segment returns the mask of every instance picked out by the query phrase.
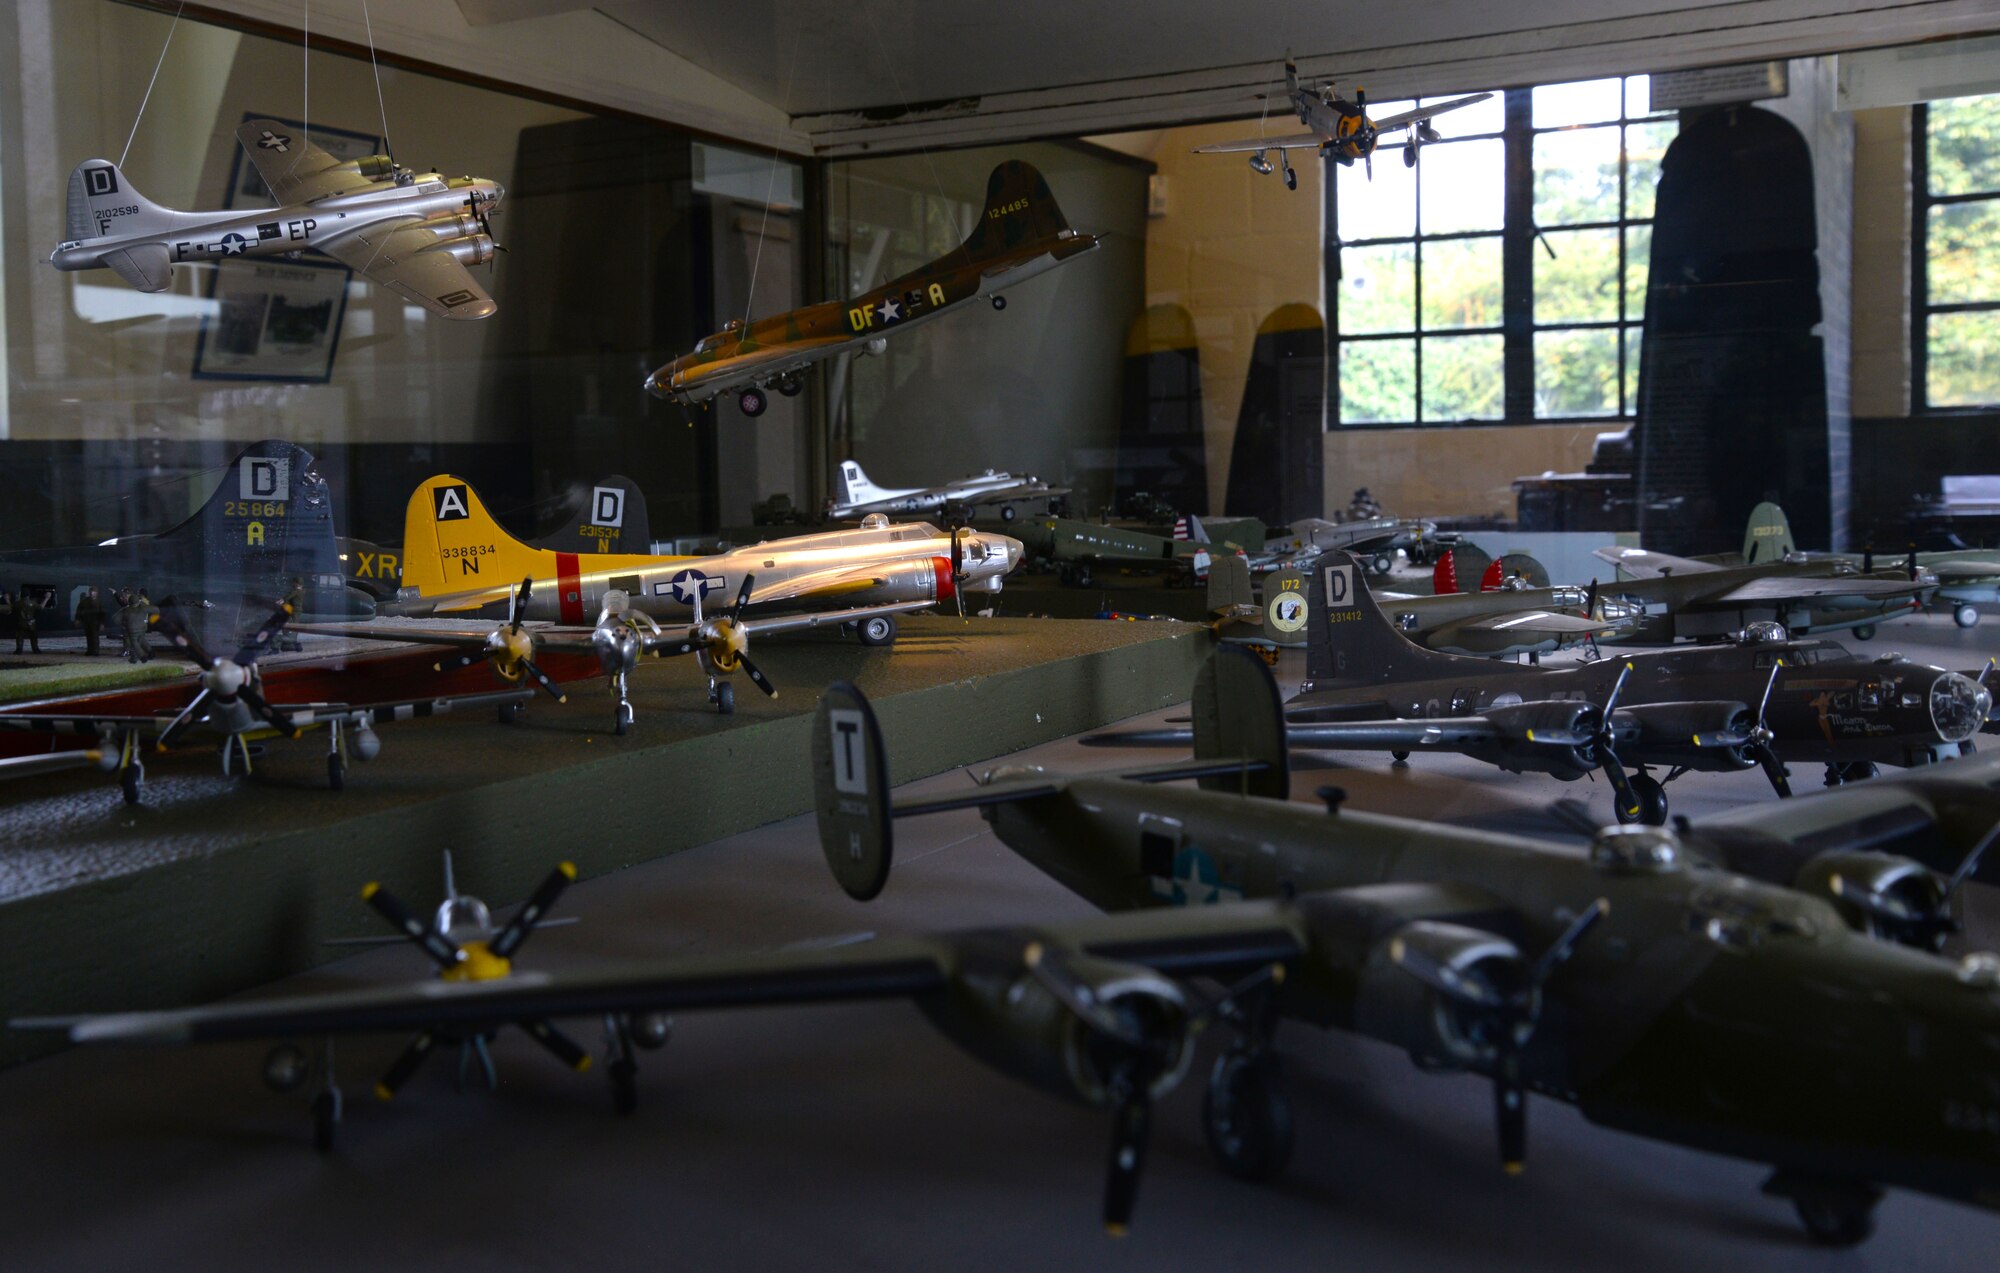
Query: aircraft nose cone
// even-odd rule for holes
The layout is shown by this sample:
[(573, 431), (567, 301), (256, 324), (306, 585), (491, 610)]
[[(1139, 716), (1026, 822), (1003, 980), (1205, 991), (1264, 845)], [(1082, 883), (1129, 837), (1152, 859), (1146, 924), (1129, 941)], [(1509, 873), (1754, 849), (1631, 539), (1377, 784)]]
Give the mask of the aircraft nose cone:
[(497, 182), (491, 182), (490, 187), (490, 192), (488, 196), (488, 202), (497, 205), (504, 197), (506, 192), (504, 186)]
[(1025, 557), (1025, 547), (1022, 541), (1009, 537), (1002, 537), (1005, 551), (1006, 567), (1004, 573), (1011, 573), (1020, 567)]

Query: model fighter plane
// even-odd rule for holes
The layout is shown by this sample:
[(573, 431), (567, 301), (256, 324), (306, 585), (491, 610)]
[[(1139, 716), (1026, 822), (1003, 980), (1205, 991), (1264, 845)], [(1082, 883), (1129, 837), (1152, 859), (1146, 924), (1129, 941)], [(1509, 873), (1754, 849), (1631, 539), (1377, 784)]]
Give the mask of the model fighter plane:
[(320, 251), (437, 316), (455, 319), (485, 319), (498, 306), (465, 267), (492, 261), (496, 248), (489, 219), (505, 193), (498, 183), (474, 176), (451, 178), (404, 169), (386, 155), (339, 161), (289, 124), (254, 118), (240, 125), (236, 136), (278, 205), (275, 209), (185, 212), (162, 208), (138, 193), (115, 163), (88, 159), (72, 172), (68, 186), (67, 237), (48, 258), (59, 271), (109, 268), (140, 292), (166, 291), (176, 264)]
[[(1208, 1076), (1203, 1120), (1210, 1149), (1228, 1173), (1264, 1180), (1284, 1170), (1295, 1132), (1273, 1030), (1283, 1018), (1402, 1046), (1426, 1071), (1475, 1073), (1492, 1083), (1501, 1163), (1517, 1172), (1526, 1160), (1529, 1093), (1572, 1102), (1594, 1123), (1774, 1166), (1765, 1191), (1788, 1198), (1815, 1239), (1845, 1246), (1867, 1237), (1884, 1184), (2000, 1209), (2000, 1161), (1991, 1084), (2000, 1067), (2000, 958), (1930, 953), (1957, 922), (1956, 895), (1995, 837), (1994, 760), (1873, 785), (1777, 806), (1713, 831), (1607, 828), (1587, 850), (1523, 837), (1346, 811), (1329, 788), (1324, 808), (1290, 802), (1281, 703), (1268, 673), (1244, 650), (1223, 650), (1196, 685), (1203, 751), (1194, 762), (1095, 776), (999, 769), (971, 788), (892, 802), (886, 749), (870, 705), (851, 685), (828, 690), (813, 729), (821, 846), (842, 888), (864, 901), (883, 889), (893, 861), (893, 818), (977, 806), (1006, 845), (1090, 902), (1118, 913), (1083, 920), (876, 940), (857, 945), (643, 962), (610, 968), (118, 1015), (16, 1022), (17, 1027), (63, 1028), (76, 1043), (162, 1044), (408, 1029), (483, 1028), (555, 1018), (907, 997), (973, 1057), (1032, 1085), (1109, 1111), (1114, 1119), (1102, 1215), (1113, 1233), (1130, 1225), (1156, 1105), (1191, 1071), (1196, 1033), (1214, 1027), (1232, 1038)], [(1956, 856), (1949, 875), (1876, 851), (1886, 811), (1906, 844)]]
[(705, 402), (723, 392), (735, 391), (744, 414), (755, 418), (766, 410), (768, 386), (790, 397), (802, 389), (801, 373), (814, 363), (843, 352), (882, 353), (889, 338), (983, 297), (997, 309), (1005, 308), (1004, 290), (1097, 248), (1099, 238), (1070, 228), (1041, 174), (1028, 163), (1009, 160), (996, 167), (989, 178), (984, 205), (970, 234), (954, 252), (852, 299), (812, 305), (745, 324), (736, 320), (649, 375), (645, 387), (656, 396), (686, 405)]
[(1416, 166), (1420, 144), (1440, 140), (1429, 121), (1438, 115), (1489, 99), (1490, 93), (1475, 94), (1408, 110), (1378, 121), (1366, 115), (1366, 91), (1358, 89), (1352, 103), (1338, 95), (1330, 84), (1322, 88), (1300, 84), (1296, 65), (1289, 57), (1285, 63), (1286, 96), (1298, 117), (1309, 131), (1299, 134), (1241, 139), (1195, 147), (1195, 153), (1249, 153), (1252, 170), (1267, 175), (1274, 170), (1267, 153), (1275, 149), (1287, 189), (1296, 189), (1297, 179), (1285, 152), (1294, 149), (1312, 149), (1346, 167), (1360, 160), (1372, 180), (1372, 156), (1382, 136), (1407, 129), (1408, 135), (1402, 151), (1406, 167)]

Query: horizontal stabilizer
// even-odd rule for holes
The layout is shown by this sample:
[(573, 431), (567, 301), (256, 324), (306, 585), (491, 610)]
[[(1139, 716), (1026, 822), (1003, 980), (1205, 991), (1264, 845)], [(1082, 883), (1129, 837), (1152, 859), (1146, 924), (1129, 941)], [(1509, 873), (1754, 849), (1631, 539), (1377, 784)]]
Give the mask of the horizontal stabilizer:
[(129, 285), (142, 292), (155, 293), (167, 290), (171, 286), (172, 266), (168, 250), (163, 244), (148, 243), (106, 251), (102, 258), (103, 264), (113, 270)]

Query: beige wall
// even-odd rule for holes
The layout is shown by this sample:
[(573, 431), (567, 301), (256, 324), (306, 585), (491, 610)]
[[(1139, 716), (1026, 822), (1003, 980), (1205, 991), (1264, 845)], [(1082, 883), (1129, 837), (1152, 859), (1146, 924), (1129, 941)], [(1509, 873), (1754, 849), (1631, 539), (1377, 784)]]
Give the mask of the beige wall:
[(1597, 434), (1619, 427), (1614, 423), (1594, 422), (1580, 425), (1517, 425), (1467, 428), (1343, 429), (1330, 431), (1325, 438), (1325, 490), (1328, 507), (1344, 509), (1354, 488), (1365, 485), (1390, 513), (1426, 517), (1515, 516), (1514, 480), (1550, 472), (1579, 472), (1589, 462)]
[(1911, 197), (1911, 112), (1906, 106), (1854, 111), (1854, 188), (1851, 377), (1853, 415), (1860, 417), (1904, 416), (1910, 407)]

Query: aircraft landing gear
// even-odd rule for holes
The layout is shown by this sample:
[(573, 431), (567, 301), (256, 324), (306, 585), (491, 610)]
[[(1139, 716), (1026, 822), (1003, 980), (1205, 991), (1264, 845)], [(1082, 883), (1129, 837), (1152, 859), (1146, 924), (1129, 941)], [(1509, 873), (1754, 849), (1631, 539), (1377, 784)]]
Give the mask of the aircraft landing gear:
[(337, 792), (343, 790), (346, 764), (344, 737), (341, 721), (335, 720), (329, 724), (329, 752), (327, 758), (328, 777), (330, 789)]
[(1961, 629), (1971, 629), (1978, 624), (1980, 616), (1978, 609), (1970, 603), (1962, 603), (1955, 608), (1953, 612), (1954, 623)]
[(615, 1111), (621, 1115), (631, 1115), (636, 1109), (637, 1099), (635, 1047), (653, 1051), (664, 1047), (671, 1037), (672, 1020), (660, 1013), (640, 1014), (606, 1014), (605, 1021), (607, 1055), (610, 1059), (607, 1067)]
[(780, 394), (788, 398), (797, 396), (803, 390), (803, 382), (797, 375), (789, 375), (781, 378), (778, 382), (777, 387)]
[(762, 415), (768, 406), (768, 400), (763, 390), (754, 386), (743, 388), (739, 395), (739, 406), (745, 416), (754, 418)]
[(1007, 299), (1002, 295), (997, 294), (991, 297), (991, 302), (992, 306), (997, 312), (1005, 309), (1007, 305)]
[(615, 698), (614, 713), (614, 733), (619, 736), (624, 736), (629, 732), (635, 716), (634, 710), (629, 701), (627, 673), (619, 670), (611, 679), (611, 691)]
[(1297, 178), (1296, 171), (1287, 163), (1283, 171), (1283, 180), (1287, 190), (1295, 191), (1297, 187)]
[(1876, 627), (1871, 624), (1862, 624), (1853, 629), (1854, 636), (1857, 640), (1864, 641), (1872, 640), (1876, 634)]
[(709, 700), (715, 705), (717, 713), (721, 715), (733, 714), (735, 709), (733, 686), (731, 682), (711, 677)]
[(1630, 814), (1614, 799), (1614, 813), (1619, 823), (1655, 826), (1665, 825), (1668, 815), (1668, 801), (1663, 784), (1644, 771), (1636, 771), (1628, 777), (1638, 808), (1637, 814)]
[(1210, 1149), (1222, 1170), (1241, 1180), (1260, 1181), (1272, 1179), (1286, 1167), (1294, 1145), (1294, 1112), (1283, 1086), (1278, 1058), (1265, 1046), (1250, 1047), (1238, 1043), (1218, 1058), (1210, 1076), (1203, 1102), (1204, 1133)]
[(127, 731), (120, 740), (120, 756), (118, 772), (119, 782), (126, 804), (137, 806), (141, 801), (141, 791), (144, 780), (144, 766), (138, 750), (136, 735)]
[(1402, 765), (1407, 764), (1410, 754), (1408, 750), (1395, 750), (1391, 752), (1392, 760), (1396, 765)]
[(1860, 781), (1877, 776), (1879, 769), (1875, 762), (1827, 763), (1825, 770), (1824, 786), (1831, 787), (1842, 785), (1847, 782)]
[(894, 642), (897, 631), (897, 625), (894, 615), (878, 615), (862, 621), (857, 626), (858, 639), (865, 646), (878, 647), (889, 646)]
[(1018, 514), (1013, 505), (1009, 504), (1001, 507), (999, 515), (1002, 521), (1009, 522), (1015, 520)]
[(1884, 1191), (1865, 1182), (1817, 1177), (1779, 1169), (1762, 1186), (1764, 1194), (1791, 1199), (1803, 1228), (1816, 1244), (1837, 1247), (1852, 1247), (1867, 1239), (1874, 1231), (1874, 1211)]
[[(321, 1048), (317, 1070), (319, 1087), (310, 1104), (314, 1127), (314, 1147), (318, 1153), (327, 1154), (333, 1150), (336, 1128), (343, 1115), (343, 1096), (334, 1078), (332, 1041), (329, 1037)], [(267, 1081), (270, 1076), (270, 1068), (267, 1060)]]

